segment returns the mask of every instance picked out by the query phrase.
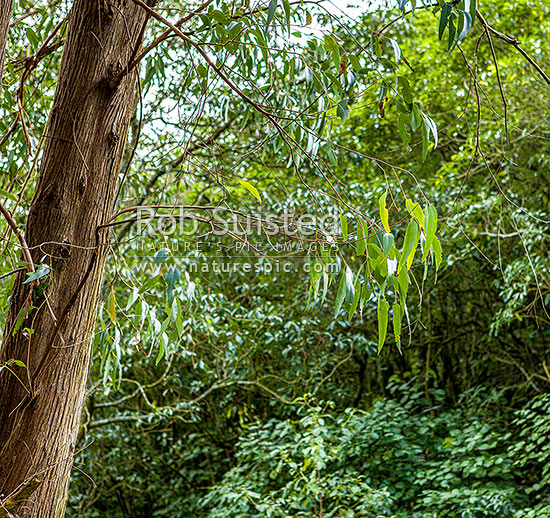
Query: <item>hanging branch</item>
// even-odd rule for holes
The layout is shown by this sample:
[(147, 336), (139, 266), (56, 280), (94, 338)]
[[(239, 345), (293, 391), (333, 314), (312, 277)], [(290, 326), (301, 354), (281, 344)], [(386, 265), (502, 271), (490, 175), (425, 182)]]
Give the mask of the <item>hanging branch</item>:
[(479, 11), (480, 10), (476, 10), (476, 15), (478, 19), (484, 28), (498, 38), (513, 46), (537, 72), (544, 80), (548, 84), (550, 85), (550, 78), (535, 61), (527, 53), (520, 45), (516, 38), (506, 35), (500, 32), (489, 25)]
[(27, 268), (29, 272), (34, 272), (34, 266), (32, 258), (30, 254), (29, 248), (26, 242), (23, 232), (20, 230), (9, 211), (0, 203), (0, 211), (6, 220), (8, 224), (18, 239), (20, 243), (23, 253), (25, 261), (27, 264)]

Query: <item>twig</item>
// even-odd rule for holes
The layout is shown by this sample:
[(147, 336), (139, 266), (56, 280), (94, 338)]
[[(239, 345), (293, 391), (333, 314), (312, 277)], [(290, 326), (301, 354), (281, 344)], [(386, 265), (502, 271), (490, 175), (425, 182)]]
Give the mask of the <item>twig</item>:
[[(130, 63), (122, 73), (125, 75), (131, 71), (150, 51), (168, 38), (172, 33), (172, 29), (170, 28), (166, 30), (142, 51), (137, 57), (133, 57)], [(179, 28), (186, 22), (209, 6), (213, 0), (207, 0), (207, 1), (190, 13), (178, 21), (175, 25), (175, 27)]]
[(10, 276), (26, 269), (25, 267), (22, 267), (15, 269), (6, 273), (2, 275), (0, 275), (0, 280), (6, 277)]
[(497, 82), (503, 104), (504, 110), (504, 119), (506, 138), (507, 143), (509, 143), (508, 120), (507, 113), (508, 109), (508, 105), (506, 97), (503, 88), (498, 63), (491, 35), (488, 29), (487, 25), (484, 25), (484, 30), (489, 44), (493, 62), (495, 66)]
[(500, 39), (513, 46), (525, 59), (538, 73), (542, 77), (546, 83), (550, 85), (550, 78), (534, 60), (528, 55), (526, 51), (522, 49), (519, 43), (516, 38), (507, 35), (500, 32), (489, 25), (479, 11), (480, 10), (476, 10), (476, 15), (483, 27), (499, 39)]
[(27, 266), (28, 272), (34, 272), (34, 266), (32, 258), (30, 254), (29, 248), (26, 242), (23, 232), (20, 230), (9, 211), (0, 203), (0, 211), (13, 231), (20, 243)]
[[(391, 20), (387, 23), (380, 29), (373, 33), (374, 36), (379, 36), (383, 33), (395, 23), (402, 19), (413, 12), (413, 10), (408, 10), (397, 17)], [(416, 10), (427, 9), (433, 7), (437, 7), (440, 5), (437, 3), (430, 4), (416, 7)]]

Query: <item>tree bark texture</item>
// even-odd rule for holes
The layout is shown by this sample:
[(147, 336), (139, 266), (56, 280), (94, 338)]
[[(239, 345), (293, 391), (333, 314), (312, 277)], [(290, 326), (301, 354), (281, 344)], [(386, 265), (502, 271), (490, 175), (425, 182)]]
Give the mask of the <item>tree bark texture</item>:
[(46, 262), (51, 268), (51, 274), (37, 282), (23, 284), (27, 275), (22, 273), (15, 279), (0, 356), (0, 365), (15, 359), (25, 363), (26, 369), (13, 364), (0, 372), (0, 492), (4, 499), (32, 480), (40, 480), (40, 485), (16, 512), (22, 518), (54, 518), (63, 517), (75, 445), (84, 398), (100, 286), (107, 249), (108, 229), (96, 230), (112, 216), (116, 193), (118, 173), (126, 142), (136, 83), (136, 70), (121, 75), (139, 47), (147, 19), (144, 10), (129, 0), (75, 0), (70, 16), (68, 30), (36, 188), (27, 221), (25, 236), (35, 264)]
[(5, 51), (9, 27), (13, 4), (13, 0), (1, 0), (0, 5), (0, 86), (1, 88), (5, 53)]

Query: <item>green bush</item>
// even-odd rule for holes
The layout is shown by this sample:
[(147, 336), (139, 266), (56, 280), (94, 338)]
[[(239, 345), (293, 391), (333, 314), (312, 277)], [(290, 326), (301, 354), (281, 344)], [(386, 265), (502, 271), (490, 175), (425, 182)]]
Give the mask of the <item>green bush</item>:
[[(250, 426), (237, 446), (236, 464), (210, 491), (203, 502), (207, 518), (312, 516), (337, 517), (454, 517), (461, 518), (504, 517), (550, 517), (548, 500), (544, 501), (550, 479), (548, 457), (550, 453), (550, 400), (548, 396), (537, 399), (512, 416), (511, 424), (506, 428), (504, 399), (497, 394), (486, 394), (481, 391), (465, 394), (460, 407), (440, 412), (427, 406), (420, 388), (410, 392), (400, 400), (378, 400), (369, 411), (348, 410), (342, 413), (331, 411), (330, 406), (303, 405), (293, 420), (272, 420), (262, 426)], [(436, 401), (442, 395), (433, 390), (430, 396)]]
[(508, 409), (505, 394), (481, 389), (464, 393), (458, 404), (446, 408), (444, 392), (408, 382), (392, 378), (389, 388), (392, 398), (377, 399), (368, 410), (340, 410), (332, 403), (304, 400), (285, 410), (292, 417), (242, 423), (241, 435), (231, 451), (214, 444), (207, 435), (150, 434), (126, 433), (116, 424), (96, 435), (97, 443), (81, 453), (79, 467), (94, 476), (99, 486), (90, 494), (88, 477), (77, 477), (68, 515), (92, 517), (120, 518), (131, 515), (179, 518), (284, 518), (288, 517), (361, 518), (550, 518), (550, 394), (536, 398), (519, 410)]

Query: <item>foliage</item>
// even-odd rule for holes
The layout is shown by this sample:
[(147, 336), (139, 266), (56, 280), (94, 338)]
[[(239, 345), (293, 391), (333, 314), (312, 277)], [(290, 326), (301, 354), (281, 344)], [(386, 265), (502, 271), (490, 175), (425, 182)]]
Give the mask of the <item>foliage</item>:
[[(389, 384), (393, 399), (378, 399), (368, 411), (349, 410), (337, 411), (331, 403), (319, 405), (307, 400), (296, 403), (292, 417), (245, 424), (236, 448), (234, 464), (215, 482), (207, 482), (211, 470), (198, 461), (204, 442), (194, 434), (180, 454), (184, 457), (169, 461), (180, 467), (176, 470), (152, 457), (146, 467), (158, 476), (154, 487), (143, 487), (150, 503), (147, 511), (153, 516), (256, 517), (277, 516), (436, 517), (546, 516), (548, 504), (545, 488), (549, 482), (547, 467), (550, 399), (546, 396), (534, 399), (519, 411), (507, 411), (504, 394), (480, 389), (465, 393), (457, 406), (445, 409), (441, 405), (444, 395), (441, 390), (431, 389), (427, 398), (424, 389), (412, 378), (407, 382), (395, 379)], [(117, 505), (106, 494), (100, 508), (103, 516), (120, 516)], [(133, 486), (138, 491), (144, 482), (137, 473), (121, 480), (120, 487)], [(191, 495), (184, 489), (187, 483), (200, 490)], [(133, 501), (133, 513), (139, 509), (139, 491)], [(125, 451), (115, 447), (112, 451), (116, 458)]]
[[(515, 415), (508, 430), (502, 431), (506, 416), (501, 410), (494, 411), (494, 406), (503, 404), (502, 395), (480, 391), (463, 394), (465, 406), (443, 411), (428, 408), (422, 390), (407, 383), (399, 387), (405, 395), (399, 401), (378, 400), (368, 412), (347, 411), (339, 415), (322, 407), (302, 408), (300, 419), (282, 422), (274, 419), (261, 427), (249, 427), (237, 448), (237, 463), (211, 491), (205, 500), (213, 508), (207, 516), (240, 516), (239, 507), (249, 516), (321, 516), (342, 516), (435, 516), (464, 517), (523, 516), (537, 512), (544, 516), (545, 503), (539, 504), (536, 509), (530, 508), (527, 495), (537, 493), (545, 483), (539, 478), (545, 457), (540, 458), (539, 468), (534, 470), (527, 464), (536, 457), (524, 452), (537, 450), (548, 441), (548, 414), (542, 415), (550, 406), (548, 397), (537, 399)], [(519, 447), (515, 437), (518, 432), (527, 439)], [(439, 391), (431, 391), (432, 399), (442, 398)], [(489, 408), (493, 414), (489, 419), (486, 414)]]
[[(228, 76), (224, 82), (195, 46), (172, 35), (144, 56), (129, 145), (120, 177), (120, 195), (112, 229), (112, 257), (106, 268), (69, 515), (90, 517), (159, 516), (253, 516), (549, 517), (549, 408), (548, 393), (550, 269), (548, 88), (513, 46), (487, 33), (475, 16), (476, 2), (441, 2), (429, 9), (417, 2), (372, 8), (353, 19), (321, 6), (276, 0), (256, 6), (248, 2), (214, 2), (186, 23), (186, 32)], [(61, 55), (68, 1), (40, 7), (12, 27), (1, 105), (0, 134), (15, 131), (2, 147), (0, 197), (21, 228), (31, 200)], [(544, 46), (550, 35), (548, 4), (539, 2), (489, 2), (476, 6), (501, 33), (513, 35), (545, 71), (550, 65)], [(306, 237), (266, 234), (270, 217), (331, 216)], [(0, 322), (2, 326), (14, 273), (21, 265), (17, 243), (6, 240), (0, 265)], [(214, 234), (214, 207), (224, 209), (221, 218), (238, 228), (246, 214), (264, 218), (265, 227), (246, 235)], [(57, 48), (43, 57), (23, 84), (21, 73), (57, 25), (52, 41)], [(185, 225), (166, 223), (182, 206), (201, 221), (192, 236)], [(136, 206), (155, 207), (151, 225), (143, 229), (134, 215)], [(173, 2), (161, 13), (172, 20), (189, 11), (187, 3)], [(161, 22), (152, 19), (145, 46), (166, 30)], [(19, 121), (18, 90), (21, 85), (29, 139)], [(14, 359), (0, 369), (25, 369), (22, 359)], [(200, 270), (216, 261), (239, 268)], [(20, 1), (16, 18), (30, 12), (30, 2)], [(292, 265), (291, 272), (274, 270), (280, 260)], [(238, 265), (247, 261), (260, 267), (246, 271)], [(46, 273), (48, 257), (36, 271)]]

